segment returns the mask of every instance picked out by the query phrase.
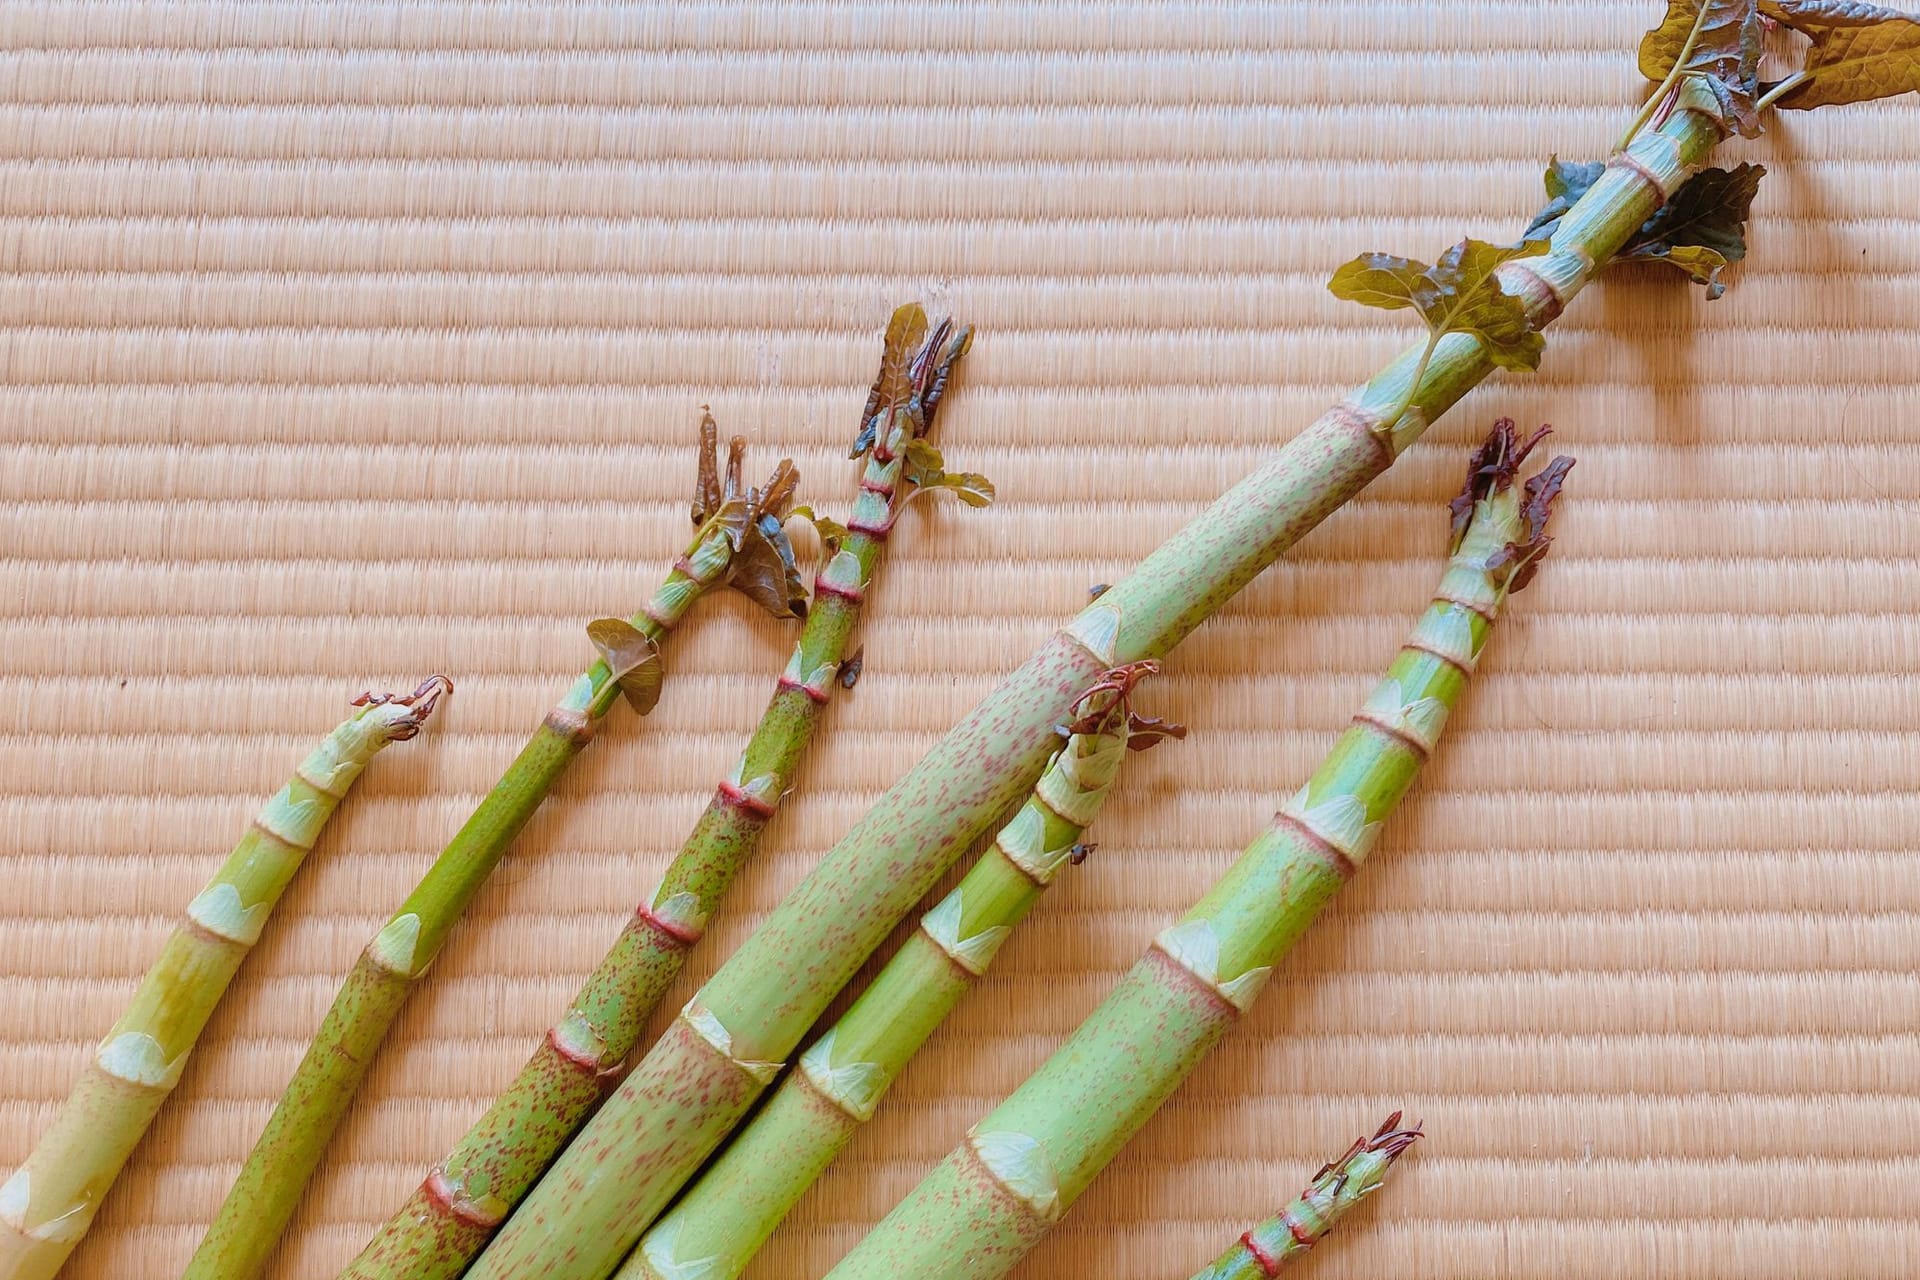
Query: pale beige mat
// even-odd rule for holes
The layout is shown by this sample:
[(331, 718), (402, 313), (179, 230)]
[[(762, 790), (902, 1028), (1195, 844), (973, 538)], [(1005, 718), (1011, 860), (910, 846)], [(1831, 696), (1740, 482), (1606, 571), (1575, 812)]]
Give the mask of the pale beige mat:
[[(1465, 233), (1504, 241), (1539, 202), (1543, 161), (1603, 154), (1641, 91), (1631, 51), (1654, 3), (730, 3), (12, 3), (0, 7), (0, 960), (0, 1167), (22, 1157), (198, 883), (349, 695), (446, 670), (459, 690), (428, 734), (383, 756), (304, 874), (69, 1274), (166, 1278), (180, 1268), (353, 957), (590, 653), (582, 623), (635, 608), (684, 534), (690, 436), (704, 401), (767, 462), (791, 450), (816, 501), (841, 508), (856, 478), (844, 458), (889, 307), (920, 296), (981, 329), (941, 429), (950, 459), (999, 482), (994, 510), (916, 506), (872, 606), (865, 674), (674, 1000), (677, 1004), (896, 775), (1057, 623), (1408, 339), (1399, 320), (1336, 303), (1321, 286), (1335, 264), (1368, 248), (1429, 257)], [(1294, 789), (1388, 659), (1435, 577), (1466, 444), (1498, 413), (1553, 423), (1577, 456), (1552, 561), (1503, 628), (1446, 750), (1375, 856), (1228, 1042), (1019, 1274), (1180, 1280), (1393, 1107), (1430, 1132), (1389, 1189), (1312, 1264), (1318, 1278), (1908, 1277), (1920, 1273), (1920, 592), (1919, 112), (1895, 103), (1792, 118), (1734, 153), (1768, 162), (1748, 263), (1721, 302), (1646, 270), (1609, 279), (1554, 328), (1539, 377), (1500, 376), (1178, 653), (1147, 703), (1195, 732), (1145, 760), (1099, 827), (1099, 853), (1054, 894), (753, 1271), (757, 1280), (817, 1277), (991, 1102), (1026, 1075)], [(758, 713), (789, 639), (736, 600), (701, 607), (651, 721), (619, 715), (524, 835), (396, 1031), (274, 1270), (278, 1277), (330, 1276), (512, 1073), (677, 843)]]

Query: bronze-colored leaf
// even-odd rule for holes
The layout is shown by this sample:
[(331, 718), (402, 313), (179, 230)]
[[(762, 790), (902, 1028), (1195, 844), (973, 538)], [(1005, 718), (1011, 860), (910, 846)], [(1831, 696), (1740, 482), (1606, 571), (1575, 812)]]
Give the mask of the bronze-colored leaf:
[(1550, 161), (1544, 179), (1548, 202), (1535, 216), (1523, 235), (1523, 239), (1551, 239), (1565, 214), (1605, 172), (1605, 162), (1565, 162), (1555, 156)]
[(745, 496), (742, 475), (747, 442), (744, 436), (737, 435), (730, 438), (723, 487), (723, 500)]
[[(924, 419), (923, 430), (931, 430), (936, 412), (946, 393), (954, 366), (970, 349), (974, 331), (969, 327), (963, 327), (953, 334), (920, 382), (920, 402)], [(950, 328), (950, 321), (944, 327)]]
[(729, 584), (777, 618), (800, 618), (805, 616), (808, 606), (805, 584), (797, 565), (791, 544), (777, 518), (767, 514), (749, 525), (731, 563), (728, 579)]
[(1532, 581), (1553, 540), (1545, 531), (1555, 500), (1560, 492), (1567, 474), (1574, 466), (1574, 459), (1561, 455), (1551, 460), (1548, 465), (1525, 482), (1522, 513), (1527, 532), (1527, 541), (1509, 544), (1503, 549), (1507, 558), (1519, 566), (1506, 584), (1509, 592), (1521, 591)]
[(908, 370), (908, 380), (914, 400), (922, 400), (930, 388), (939, 359), (953, 329), (951, 318), (942, 318), (929, 336), (919, 345), (910, 362)]
[(1786, 90), (1777, 102), (1784, 109), (1804, 109), (1874, 100), (1920, 90), (1920, 18), (1883, 6), (1851, 0), (1767, 0), (1762, 9), (1770, 16), (1809, 37), (1811, 41), (1797, 85)]
[(652, 640), (629, 622), (616, 618), (602, 618), (590, 623), (587, 629), (589, 637), (608, 665), (612, 678), (629, 704), (641, 715), (649, 714), (659, 700), (664, 674), (658, 648)]
[(1565, 456), (1556, 456), (1547, 466), (1526, 481), (1523, 490), (1522, 514), (1530, 536), (1536, 537), (1543, 534), (1551, 514), (1552, 507), (1562, 488), (1567, 474), (1573, 468), (1575, 460)]
[(872, 387), (861, 418), (861, 428), (849, 456), (858, 458), (874, 446), (885, 423), (890, 422), (892, 410), (908, 403), (914, 395), (911, 371), (927, 328), (927, 318), (923, 308), (916, 302), (898, 307), (892, 315), (884, 338), (880, 370)]
[(1337, 297), (1363, 305), (1388, 310), (1415, 308), (1415, 294), (1431, 267), (1425, 263), (1389, 254), (1367, 253), (1355, 258), (1337, 269), (1328, 284), (1328, 289)]
[(723, 533), (731, 547), (737, 553), (752, 522), (748, 498), (744, 495), (733, 495), (725, 498), (709, 520), (711, 527)]
[(1127, 747), (1131, 751), (1144, 751), (1166, 740), (1184, 740), (1188, 733), (1187, 727), (1172, 721), (1129, 713)]
[(1663, 22), (1644, 36), (1639, 51), (1639, 69), (1650, 81), (1661, 82), (1672, 72), (1696, 27), (1700, 30), (1682, 70), (1704, 81), (1715, 97), (1724, 124), (1748, 137), (1759, 132), (1755, 108), (1763, 29), (1757, 0), (1670, 0)]
[(864, 666), (864, 645), (855, 649), (853, 654), (842, 663), (837, 674), (838, 681), (842, 688), (850, 690), (854, 688), (861, 676)]
[(1520, 467), (1536, 446), (1551, 433), (1551, 426), (1543, 425), (1524, 440), (1519, 437), (1514, 421), (1506, 416), (1496, 421), (1489, 435), (1482, 440), (1470, 457), (1465, 485), (1449, 504), (1451, 520), (1451, 548), (1457, 552), (1469, 525), (1477, 502), (1511, 488)]
[[(1718, 274), (1725, 266), (1746, 256), (1745, 222), (1765, 168), (1744, 163), (1731, 170), (1713, 168), (1701, 171), (1682, 185), (1671, 200), (1651, 217), (1604, 266), (1636, 261), (1663, 261), (1687, 273), (1689, 277), (1707, 287), (1709, 299), (1720, 297), (1726, 289)], [(1553, 235), (1566, 211), (1584, 195), (1605, 169), (1603, 163), (1569, 163), (1554, 159), (1545, 175), (1549, 201), (1529, 226), (1528, 235)]]
[(717, 423), (711, 412), (703, 407), (703, 415), (699, 433), (697, 482), (692, 505), (692, 522), (696, 528), (703, 524), (721, 504), (721, 492), (718, 471), (718, 432)]
[(749, 496), (749, 512), (754, 519), (769, 515), (783, 521), (788, 514), (799, 482), (799, 475), (790, 459), (782, 459), (776, 466), (766, 485), (753, 491)]
[(1337, 296), (1381, 309), (1414, 309), (1420, 313), (1435, 337), (1456, 331), (1477, 337), (1495, 365), (1509, 369), (1536, 370), (1545, 340), (1533, 327), (1520, 298), (1506, 292), (1495, 272), (1505, 262), (1546, 252), (1546, 240), (1528, 240), (1517, 246), (1497, 246), (1469, 238), (1448, 249), (1433, 266), (1386, 254), (1365, 254), (1338, 269), (1328, 286)]
[(1511, 370), (1536, 370), (1544, 348), (1544, 337), (1534, 329), (1520, 298), (1505, 291), (1496, 274), (1498, 267), (1511, 260), (1543, 254), (1549, 247), (1545, 240), (1528, 240), (1517, 246), (1497, 246), (1469, 238), (1445, 251), (1425, 278), (1414, 300), (1433, 333), (1463, 332), (1478, 338), (1494, 365)]
[(1720, 297), (1726, 290), (1718, 275), (1727, 264), (1746, 257), (1745, 224), (1765, 168), (1744, 163), (1731, 170), (1715, 168), (1702, 171), (1682, 185), (1671, 200), (1644, 224), (1615, 257), (1614, 261), (1664, 261), (1687, 273), (1691, 278), (1707, 287), (1709, 299)]

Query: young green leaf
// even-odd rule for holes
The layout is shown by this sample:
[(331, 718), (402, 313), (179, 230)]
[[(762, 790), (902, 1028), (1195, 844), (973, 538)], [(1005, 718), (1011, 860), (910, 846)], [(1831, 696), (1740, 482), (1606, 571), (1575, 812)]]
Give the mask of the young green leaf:
[(1512, 370), (1536, 370), (1545, 345), (1542, 335), (1534, 330), (1520, 298), (1506, 292), (1495, 273), (1504, 262), (1547, 252), (1546, 240), (1529, 240), (1517, 246), (1497, 246), (1469, 238), (1447, 250), (1434, 265), (1383, 254), (1363, 254), (1335, 272), (1327, 287), (1338, 297), (1381, 309), (1414, 309), (1423, 317), (1435, 339), (1448, 333), (1467, 333), (1479, 340), (1495, 365)]
[(1645, 77), (1656, 82), (1665, 82), (1678, 65), (1682, 74), (1698, 78), (1710, 89), (1719, 105), (1722, 123), (1746, 136), (1756, 136), (1759, 130), (1756, 107), (1763, 26), (1757, 0), (1669, 0), (1668, 11), (1661, 24), (1646, 34), (1639, 49), (1639, 66)]
[(650, 638), (627, 621), (616, 618), (602, 618), (590, 623), (587, 629), (589, 637), (610, 669), (613, 679), (630, 705), (641, 715), (647, 715), (658, 702), (663, 681), (663, 669), (658, 648)]
[(1854, 0), (1767, 0), (1761, 5), (1766, 15), (1809, 37), (1812, 42), (1800, 73), (1790, 79), (1777, 102), (1784, 109), (1805, 109), (1877, 99), (1920, 90), (1920, 18), (1878, 5)]
[(791, 516), (807, 520), (814, 528), (828, 554), (832, 554), (847, 539), (849, 531), (843, 524), (827, 516), (818, 513), (807, 504), (792, 508)]
[(984, 508), (992, 503), (996, 495), (996, 491), (991, 481), (979, 473), (943, 473), (924, 479), (919, 486), (922, 492), (940, 489), (950, 491), (965, 504), (977, 508)]
[(1359, 256), (1337, 269), (1327, 287), (1337, 297), (1372, 307), (1391, 310), (1415, 307), (1414, 297), (1426, 275), (1434, 269), (1426, 263), (1389, 254), (1370, 253)]
[(987, 478), (975, 473), (949, 473), (944, 470), (943, 456), (937, 448), (923, 438), (915, 437), (905, 447), (906, 479), (920, 492), (942, 489), (949, 490), (964, 503), (975, 508), (988, 506), (994, 500), (995, 488)]
[(1667, 78), (1680, 58), (1697, 24), (1700, 32), (1687, 56), (1686, 71), (1709, 70), (1717, 63), (1730, 61), (1750, 71), (1758, 62), (1762, 28), (1757, 0), (1705, 0), (1707, 11), (1702, 21), (1701, 0), (1669, 0), (1667, 13), (1659, 25), (1645, 34), (1639, 49), (1639, 68), (1646, 78), (1657, 83)]

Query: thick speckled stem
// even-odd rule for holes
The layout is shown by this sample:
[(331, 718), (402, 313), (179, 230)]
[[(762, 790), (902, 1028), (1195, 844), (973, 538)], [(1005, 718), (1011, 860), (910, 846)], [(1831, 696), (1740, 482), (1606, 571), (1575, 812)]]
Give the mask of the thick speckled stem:
[(195, 1043), (248, 953), (262, 934), (273, 909), (340, 802), (375, 754), (390, 742), (413, 738), (451, 684), (436, 675), (405, 698), (362, 696), (357, 709), (304, 760), (288, 783), (268, 802), (219, 870), (186, 908), (186, 921), (175, 930), (134, 995), (133, 1002), (99, 1045), (51, 1127), (20, 1168), (0, 1188), (0, 1276), (7, 1280), (43, 1280), (54, 1275), (91, 1225), (101, 1201), (179, 1079)]
[(1396, 1112), (1369, 1138), (1359, 1139), (1342, 1157), (1322, 1167), (1308, 1188), (1277, 1214), (1248, 1230), (1220, 1257), (1191, 1280), (1268, 1280), (1308, 1255), (1345, 1214), (1378, 1188), (1399, 1156), (1420, 1137), (1419, 1127), (1400, 1129), (1400, 1113)]
[[(960, 854), (1028, 790), (1048, 757), (1052, 731), (1076, 696), (1103, 669), (1165, 654), (1298, 539), (1380, 474), (1427, 426), (1492, 371), (1478, 339), (1451, 333), (1438, 343), (1411, 397), (1406, 390), (1426, 343), (1417, 345), (1292, 440), (1272, 461), (1228, 492), (1041, 648), (889, 790), (710, 980), (514, 1215), (472, 1273), (480, 1280), (602, 1280), (739, 1120), (843, 985)], [(1549, 254), (1505, 264), (1502, 276), (1544, 326), (1709, 154), (1722, 135), (1706, 104), (1685, 98), (1660, 126), (1643, 132), (1563, 218)], [(1392, 423), (1379, 420), (1384, 406), (1407, 405)]]
[(622, 1280), (675, 1280), (692, 1273), (704, 1280), (735, 1280), (797, 1201), (873, 1114), (899, 1072), (984, 973), (1002, 944), (1067, 863), (1108, 795), (1127, 751), (1131, 727), (1124, 687), (1099, 694), (1109, 702), (1103, 714), (1072, 737), (1054, 758), (1026, 802), (960, 884), (936, 905), (844, 1017), (817, 1039), (767, 1105), (684, 1197), (648, 1232), (619, 1274)]
[[(583, 673), (357, 961), (184, 1274), (187, 1280), (247, 1280), (263, 1270), (382, 1043), (409, 995), (424, 977), (462, 913), (562, 773), (582, 751), (621, 692), (613, 670), (603, 658)], [(658, 646), (703, 592), (723, 581), (731, 564), (731, 545), (722, 530), (706, 525), (631, 625)]]
[(1053, 1057), (971, 1131), (965, 1141), (829, 1274), (831, 1280), (987, 1280), (1004, 1275), (1057, 1223), (1103, 1168), (1252, 1005), (1276, 963), (1367, 856), (1380, 829), (1430, 754), (1473, 669), (1512, 581), (1525, 581), (1511, 549), (1534, 542), (1520, 488), (1507, 485), (1479, 499), (1432, 602), (1382, 681), (1319, 769), (1207, 895), (1177, 923), (1164, 930), (1141, 960)]
[(925, 313), (916, 305), (901, 308), (889, 330), (887, 363), (911, 384), (887, 392), (888, 438), (868, 455), (846, 535), (819, 574), (808, 619), (766, 711), (731, 776), (723, 782), (666, 873), (516, 1079), (343, 1274), (356, 1280), (455, 1280), (482, 1249), (495, 1229), (597, 1107), (649, 1018), (795, 779), (803, 754), (825, 712), (896, 515), (908, 496), (902, 477), (905, 439), (930, 435), (939, 401), (928, 393), (944, 383), (971, 336), (943, 327), (918, 351), (926, 326)]

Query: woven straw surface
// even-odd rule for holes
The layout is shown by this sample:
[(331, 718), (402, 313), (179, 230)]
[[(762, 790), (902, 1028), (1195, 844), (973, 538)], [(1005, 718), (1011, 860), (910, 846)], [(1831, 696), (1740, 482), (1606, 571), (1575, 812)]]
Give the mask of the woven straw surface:
[[(1630, 51), (1653, 6), (1607, 0), (1164, 4), (89, 3), (13, 0), (0, 14), (0, 698), (0, 1167), (22, 1157), (198, 883), (349, 695), (445, 669), (459, 689), (429, 734), (384, 756), (322, 844), (71, 1269), (73, 1277), (169, 1277), (181, 1266), (352, 958), (585, 659), (584, 619), (634, 609), (682, 536), (697, 406), (800, 464), (814, 499), (837, 508), (853, 488), (844, 454), (890, 305), (919, 296), (982, 330), (942, 429), (950, 458), (1000, 482), (997, 508), (916, 507), (871, 608), (866, 672), (673, 1001), (677, 1004), (890, 780), (1057, 623), (1406, 340), (1399, 320), (1335, 303), (1321, 285), (1338, 261), (1374, 247), (1429, 257), (1463, 233), (1505, 240), (1537, 202), (1543, 160), (1603, 154), (1640, 90)], [(1920, 460), (1912, 407), (1920, 322), (1915, 109), (1894, 104), (1788, 118), (1771, 138), (1729, 149), (1774, 165), (1756, 209), (1753, 257), (1722, 302), (1647, 269), (1610, 278), (1555, 328), (1538, 378), (1499, 377), (1177, 654), (1147, 708), (1191, 723), (1193, 739), (1144, 758), (1101, 826), (1098, 856), (1063, 883), (756, 1267), (756, 1280), (815, 1277), (1084, 1015), (1153, 932), (1220, 871), (1324, 750), (1427, 596), (1465, 446), (1498, 413), (1554, 422), (1578, 457), (1553, 560), (1503, 629), (1445, 751), (1366, 869), (1275, 980), (1262, 1004), (1020, 1274), (1181, 1278), (1354, 1136), (1403, 1106), (1431, 1132), (1390, 1189), (1314, 1264), (1319, 1277), (1904, 1277), (1920, 1273), (1919, 688)], [(680, 838), (758, 713), (788, 638), (735, 599), (704, 607), (673, 652), (666, 699), (645, 724), (621, 713), (523, 836), (401, 1023), (275, 1265), (276, 1277), (330, 1276), (516, 1068)]]

